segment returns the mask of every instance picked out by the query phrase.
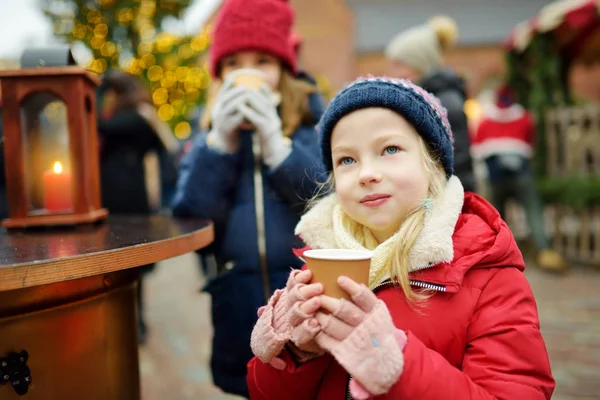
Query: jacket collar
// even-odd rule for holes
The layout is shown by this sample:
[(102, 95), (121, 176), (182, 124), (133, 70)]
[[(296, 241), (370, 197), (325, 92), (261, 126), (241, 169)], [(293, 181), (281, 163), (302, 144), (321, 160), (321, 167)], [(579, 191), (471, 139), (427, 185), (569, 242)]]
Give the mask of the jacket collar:
[[(441, 199), (435, 202), (426, 215), (424, 227), (416, 240), (410, 253), (409, 260), (410, 270), (414, 271), (430, 267), (437, 264), (451, 262), (454, 257), (454, 252), (452, 236), (463, 205), (464, 195), (464, 190), (460, 181), (457, 177), (453, 176), (449, 180), (445, 191)], [(338, 202), (337, 195), (333, 193), (319, 201), (314, 207), (303, 216), (297, 226), (295, 231), (310, 248), (317, 249), (339, 247), (336, 242), (333, 226), (333, 211)]]

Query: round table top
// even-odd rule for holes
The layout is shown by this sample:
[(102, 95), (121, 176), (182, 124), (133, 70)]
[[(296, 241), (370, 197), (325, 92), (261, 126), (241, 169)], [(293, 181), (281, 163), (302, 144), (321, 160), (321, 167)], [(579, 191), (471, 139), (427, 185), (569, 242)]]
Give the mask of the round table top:
[(144, 265), (163, 260), (205, 247), (213, 241), (214, 237), (213, 225), (210, 221), (197, 219), (178, 219), (167, 216), (131, 216), (111, 215), (105, 221), (92, 225), (83, 225), (67, 228), (56, 227), (13, 231), (0, 230), (0, 291), (23, 288), (92, 276)]

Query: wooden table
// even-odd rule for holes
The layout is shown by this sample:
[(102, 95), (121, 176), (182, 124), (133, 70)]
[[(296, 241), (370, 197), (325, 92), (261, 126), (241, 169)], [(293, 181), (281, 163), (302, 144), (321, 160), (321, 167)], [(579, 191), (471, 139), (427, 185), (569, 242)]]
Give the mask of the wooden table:
[[(140, 217), (111, 216), (108, 220), (97, 225), (13, 232), (0, 231), (0, 384), (0, 400), (29, 399), (85, 399), (130, 400), (140, 398), (136, 309), (136, 287), (138, 271), (135, 267), (166, 259), (205, 247), (213, 241), (213, 224), (204, 220), (179, 220), (164, 216)], [(27, 393), (22, 396), (16, 392), (25, 389)], [(30, 370), (30, 382), (25, 378)]]

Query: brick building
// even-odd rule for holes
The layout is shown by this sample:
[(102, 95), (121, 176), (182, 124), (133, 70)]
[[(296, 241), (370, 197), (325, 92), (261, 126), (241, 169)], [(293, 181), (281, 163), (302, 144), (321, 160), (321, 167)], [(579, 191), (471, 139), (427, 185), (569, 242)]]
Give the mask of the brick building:
[(296, 29), (304, 39), (304, 46), (301, 57), (302, 67), (316, 75), (326, 77), (334, 90), (342, 87), (344, 83), (359, 75), (370, 73), (375, 75), (385, 73), (387, 64), (383, 51), (387, 43), (399, 32), (411, 26), (423, 23), (430, 17), (437, 14), (447, 14), (457, 21), (460, 29), (459, 45), (447, 55), (447, 62), (458, 70), (467, 80), (472, 93), (477, 93), (488, 80), (501, 77), (505, 68), (501, 44), (515, 24), (536, 14), (539, 9), (552, 1), (546, 0), (443, 0), (357, 0), (291, 0), (296, 12)]

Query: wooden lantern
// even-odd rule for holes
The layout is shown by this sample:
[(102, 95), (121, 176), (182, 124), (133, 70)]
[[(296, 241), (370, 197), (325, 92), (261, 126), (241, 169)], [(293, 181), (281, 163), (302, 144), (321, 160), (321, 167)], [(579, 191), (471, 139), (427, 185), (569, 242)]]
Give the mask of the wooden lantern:
[(4, 146), (9, 218), (2, 223), (5, 228), (17, 228), (48, 225), (69, 225), (94, 222), (104, 219), (109, 213), (101, 207), (101, 202), (96, 114), (96, 88), (100, 81), (84, 69), (76, 66), (63, 67), (29, 68), (10, 71), (0, 71), (0, 79), (3, 101)]

